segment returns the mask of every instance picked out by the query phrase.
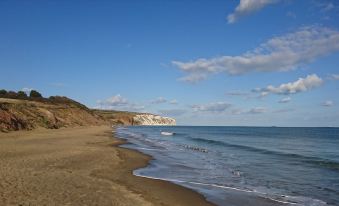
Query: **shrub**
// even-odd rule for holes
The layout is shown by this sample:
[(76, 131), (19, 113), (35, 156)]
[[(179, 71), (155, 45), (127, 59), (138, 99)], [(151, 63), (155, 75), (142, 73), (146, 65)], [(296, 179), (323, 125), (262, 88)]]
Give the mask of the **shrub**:
[(17, 93), (17, 97), (20, 99), (26, 99), (27, 98), (27, 94), (25, 92), (21, 91), (20, 91)]
[(16, 99), (18, 95), (16, 92), (12, 91), (8, 91), (6, 95), (4, 96), (7, 98), (9, 98)]
[(31, 90), (30, 93), (30, 97), (33, 98), (42, 98), (42, 95), (38, 92), (35, 90)]
[(1, 89), (0, 92), (0, 97), (4, 97), (7, 93), (7, 91), (3, 89)]

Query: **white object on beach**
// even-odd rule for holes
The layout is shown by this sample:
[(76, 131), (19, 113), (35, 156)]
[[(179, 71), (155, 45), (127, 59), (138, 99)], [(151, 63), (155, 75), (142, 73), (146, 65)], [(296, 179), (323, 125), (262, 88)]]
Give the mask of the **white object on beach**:
[(170, 136), (174, 135), (174, 133), (170, 132), (161, 132), (161, 135)]

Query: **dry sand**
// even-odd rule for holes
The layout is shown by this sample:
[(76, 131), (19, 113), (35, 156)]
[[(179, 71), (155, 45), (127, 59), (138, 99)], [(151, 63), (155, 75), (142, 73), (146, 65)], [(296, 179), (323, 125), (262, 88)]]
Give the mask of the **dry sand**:
[(147, 165), (150, 157), (131, 150), (115, 147), (122, 142), (112, 136), (111, 128), (104, 126), (94, 127), (51, 130), (44, 129), (7, 133), (0, 133), (0, 205), (98, 205), (131, 205), (135, 206), (148, 205), (188, 205), (192, 206), (207, 205), (213, 205), (205, 201), (204, 197), (195, 192), (168, 182), (137, 177), (132, 175), (133, 169)]

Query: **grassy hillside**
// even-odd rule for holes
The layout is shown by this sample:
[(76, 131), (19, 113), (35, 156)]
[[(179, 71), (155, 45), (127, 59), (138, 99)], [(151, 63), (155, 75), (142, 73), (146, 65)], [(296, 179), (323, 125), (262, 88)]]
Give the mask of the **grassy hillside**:
[(107, 124), (107, 121), (102, 117), (96, 114), (85, 106), (78, 103), (65, 97), (54, 97), (54, 100), (44, 101), (46, 100), (28, 100), (16, 99), (0, 98), (0, 130), (3, 131), (24, 130), (28, 130), (41, 127), (55, 129), (62, 127), (64, 127)]
[(138, 123), (133, 121), (133, 117), (139, 113), (123, 111), (107, 110), (89, 109), (84, 105), (66, 97), (58, 96), (52, 96), (48, 98), (44, 98), (39, 92), (33, 90), (29, 95), (21, 91), (17, 92), (2, 90), (0, 90), (0, 131), (4, 132), (8, 131), (23, 130), (29, 130), (41, 127), (46, 128), (55, 129), (63, 127), (84, 126), (108, 124), (113, 125), (133, 125)]

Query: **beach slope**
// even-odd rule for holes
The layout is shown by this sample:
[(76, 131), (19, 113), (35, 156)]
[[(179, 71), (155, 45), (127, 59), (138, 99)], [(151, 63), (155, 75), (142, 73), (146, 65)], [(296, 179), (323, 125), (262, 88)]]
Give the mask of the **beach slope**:
[(146, 166), (150, 157), (131, 150), (116, 147), (123, 142), (112, 137), (112, 128), (105, 126), (94, 126), (90, 127), (69, 128), (55, 130), (41, 129), (29, 131), (20, 131), (8, 133), (0, 133), (0, 205), (196, 205), (211, 205), (201, 195), (188, 189), (163, 181), (154, 180), (133, 176), (132, 171), (136, 168)]

